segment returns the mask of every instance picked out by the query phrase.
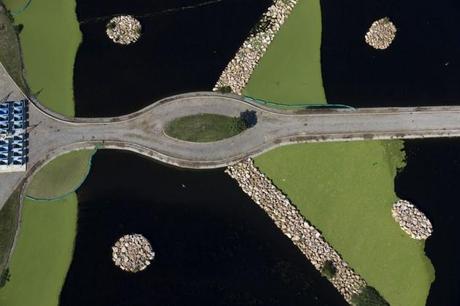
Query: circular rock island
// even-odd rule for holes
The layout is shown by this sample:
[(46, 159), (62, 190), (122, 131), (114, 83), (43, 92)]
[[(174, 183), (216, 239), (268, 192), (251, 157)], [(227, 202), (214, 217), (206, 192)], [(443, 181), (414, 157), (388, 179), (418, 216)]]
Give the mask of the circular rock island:
[(394, 219), (398, 222), (402, 230), (404, 231), (414, 239), (420, 240), (424, 240), (431, 236), (433, 230), (432, 225), (428, 218), (412, 204), (410, 202), (403, 200), (398, 200), (393, 206), (392, 211), (392, 215)]
[(395, 26), (388, 17), (386, 17), (373, 22), (365, 36), (365, 40), (367, 44), (376, 49), (382, 50), (386, 49), (390, 46), (394, 39), (396, 35), (397, 30)]
[(116, 266), (125, 271), (134, 273), (139, 272), (145, 269), (150, 264), (153, 259), (155, 255), (149, 242), (145, 237), (139, 234), (130, 234), (122, 237), (118, 240), (112, 248), (112, 259)]
[(108, 23), (106, 27), (106, 32), (108, 37), (115, 43), (124, 45), (128, 45), (136, 42), (140, 38), (142, 29), (141, 23), (137, 19), (129, 15), (124, 16), (118, 16), (111, 19)]

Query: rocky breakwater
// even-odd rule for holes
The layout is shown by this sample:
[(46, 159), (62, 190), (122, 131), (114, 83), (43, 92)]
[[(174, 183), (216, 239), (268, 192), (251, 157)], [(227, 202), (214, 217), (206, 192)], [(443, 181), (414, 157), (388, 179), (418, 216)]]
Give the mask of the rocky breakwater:
[(230, 87), (233, 93), (241, 94), (243, 89), (246, 85), (253, 71), (262, 57), (265, 53), (268, 47), (294, 7), (297, 3), (297, 0), (275, 0), (273, 5), (268, 8), (267, 12), (264, 13), (261, 19), (253, 29), (248, 37), (221, 75), (214, 89), (215, 90), (225, 87)]
[(391, 44), (395, 38), (397, 30), (395, 26), (388, 17), (386, 17), (373, 22), (368, 31), (365, 35), (365, 40), (367, 44), (376, 49), (383, 50), (388, 48)]
[(243, 191), (249, 195), (257, 205), (258, 205), (272, 218), (275, 223), (282, 231), (302, 252), (311, 263), (320, 271), (326, 262), (331, 261), (336, 269), (336, 274), (329, 280), (350, 304), (353, 294), (360, 292), (366, 283), (359, 275), (355, 273), (332, 247), (325, 241), (320, 232), (307, 222), (297, 209), (282, 192), (275, 187), (270, 180), (255, 167), (251, 159), (244, 161), (227, 168), (226, 172), (238, 182)]
[(106, 33), (109, 38), (115, 43), (123, 45), (128, 45), (136, 42), (140, 38), (142, 29), (141, 23), (137, 19), (129, 15), (124, 16), (118, 16), (111, 19), (108, 23), (106, 27)]
[(392, 210), (392, 215), (394, 219), (398, 222), (402, 230), (408, 234), (411, 238), (419, 240), (424, 240), (431, 236), (433, 229), (432, 225), (428, 218), (412, 204), (410, 202), (403, 200), (399, 200), (393, 205)]
[(134, 273), (139, 272), (145, 269), (150, 264), (153, 259), (155, 254), (152, 250), (151, 246), (147, 239), (143, 236), (139, 234), (133, 234), (129, 235), (126, 235), (120, 238), (115, 244), (112, 248), (112, 259), (115, 265), (122, 269), (122, 270)]

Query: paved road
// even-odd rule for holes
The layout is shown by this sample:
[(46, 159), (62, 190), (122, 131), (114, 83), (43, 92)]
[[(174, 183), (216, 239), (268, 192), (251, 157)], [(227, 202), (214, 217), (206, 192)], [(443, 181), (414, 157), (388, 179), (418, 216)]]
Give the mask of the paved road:
[[(345, 141), (369, 139), (401, 139), (431, 137), (445, 137), (460, 136), (460, 107), (386, 108), (374, 108), (351, 110), (277, 111), (249, 103), (239, 96), (218, 94), (209, 92), (199, 92), (175, 96), (162, 100), (138, 112), (126, 116), (113, 118), (68, 119), (41, 108), (39, 104), (30, 103), (30, 137), (28, 170), (24, 173), (8, 173), (0, 174), (0, 209), (14, 189), (47, 162), (59, 155), (72, 150), (98, 147), (131, 150), (162, 162), (185, 168), (214, 168), (223, 167), (249, 156), (255, 156), (280, 145), (304, 142), (335, 141)], [(256, 112), (258, 120), (256, 125), (235, 137), (212, 143), (192, 143), (174, 140), (163, 133), (165, 125), (172, 120), (183, 116), (204, 113), (213, 113), (234, 116), (248, 110)], [(2, 84), (1, 90), (13, 91), (12, 97), (21, 98), (20, 90), (13, 85)], [(2, 74), (0, 68), (0, 78), (6, 80)]]

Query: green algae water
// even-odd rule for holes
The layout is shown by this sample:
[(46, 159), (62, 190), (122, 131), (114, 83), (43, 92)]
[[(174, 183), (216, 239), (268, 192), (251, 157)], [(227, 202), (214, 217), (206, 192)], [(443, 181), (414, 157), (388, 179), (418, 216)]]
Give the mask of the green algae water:
[(287, 104), (314, 104), (327, 103), (322, 83), (320, 51), (321, 47), (321, 13), (319, 1), (307, 0), (300, 0), (282, 27), (253, 73), (249, 82), (244, 90), (244, 94), (251, 97)]
[[(73, 70), (76, 53), (81, 41), (81, 36), (75, 10), (76, 4), (74, 0), (32, 0), (29, 6), (21, 13), (15, 16), (15, 24), (22, 24), (24, 28), (20, 34), (21, 43), (25, 68), (25, 76), (33, 94), (49, 109), (67, 116), (73, 116), (75, 112), (73, 93)], [(12, 11), (16, 11), (24, 6), (24, 0), (4, 0), (5, 5)]]
[[(72, 256), (76, 231), (77, 207), (78, 202), (75, 193), (70, 193), (57, 201), (34, 201), (26, 198), (22, 211), (22, 221), (16, 246), (9, 265), (11, 275), (10, 280), (0, 291), (0, 305), (17, 306), (57, 306), (59, 296)], [(14, 17), (16, 25), (23, 24), (23, 29), (20, 38), (25, 68), (25, 77), (33, 95), (37, 96), (42, 104), (53, 111), (69, 116), (75, 116), (75, 107), (73, 93), (73, 68), (76, 54), (81, 38), (75, 11), (75, 1), (43, 0), (37, 1), (33, 0), (24, 11)], [(38, 185), (42, 193), (47, 191), (56, 196), (64, 186), (56, 185), (62, 183), (81, 182), (89, 170), (89, 158), (93, 153), (86, 151), (79, 153), (69, 153), (66, 158), (58, 158), (53, 161), (51, 168), (44, 167), (38, 180), (34, 180), (32, 186)], [(16, 11), (24, 5), (24, 1), (6, 0), (5, 4), (10, 11)], [(66, 180), (60, 180), (64, 172), (66, 176)], [(74, 169), (70, 173), (67, 169)]]
[(57, 306), (60, 292), (72, 258), (73, 248), (77, 224), (77, 202), (75, 192), (65, 198), (44, 203), (26, 199), (22, 211), (22, 222), (16, 246), (10, 264), (11, 279), (0, 291), (0, 305), (11, 306)]
[[(425, 304), (434, 275), (434, 268), (424, 252), (424, 243), (413, 240), (402, 232), (391, 217), (391, 207), (396, 199), (394, 179), (398, 169), (404, 166), (405, 155), (402, 149), (402, 141), (333, 143), (293, 145), (276, 149), (255, 159), (256, 164), (293, 202), (307, 219), (323, 233), (326, 239), (360, 275), (380, 292), (391, 305), (408, 305), (421, 306)], [(256, 69), (245, 90), (245, 95), (286, 104), (326, 103), (321, 67), (321, 8), (319, 0), (300, 0)]]

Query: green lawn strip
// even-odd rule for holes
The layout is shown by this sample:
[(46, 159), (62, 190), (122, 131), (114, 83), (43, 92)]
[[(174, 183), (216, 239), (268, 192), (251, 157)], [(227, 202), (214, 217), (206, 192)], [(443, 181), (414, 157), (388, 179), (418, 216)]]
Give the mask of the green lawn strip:
[(18, 241), (10, 265), (11, 278), (4, 288), (0, 289), (0, 305), (11, 306), (57, 306), (60, 292), (72, 258), (77, 222), (77, 199), (74, 193), (65, 198), (44, 204), (29, 199), (25, 199), (22, 215), (22, 223)]
[[(20, 35), (21, 42), (25, 65), (25, 74), (32, 93), (39, 93), (38, 97), (43, 104), (54, 111), (69, 116), (74, 116), (73, 83), (73, 68), (77, 50), (81, 40), (81, 36), (75, 10), (75, 0), (42, 0), (31, 2), (30, 6), (23, 12), (15, 17), (15, 23), (25, 25)], [(4, 0), (5, 4), (13, 10), (23, 6), (25, 0)]]
[(20, 208), (20, 201), (19, 194), (20, 188), (13, 193), (0, 211), (0, 275), (7, 267), (7, 263), (11, 248), (13, 245), (15, 235), (18, 224), (18, 216)]
[(84, 181), (90, 170), (91, 164), (91, 157), (95, 154), (96, 150), (81, 150), (77, 151), (73, 151), (60, 156), (50, 162), (37, 173), (34, 176), (27, 190), (27, 196), (37, 200), (50, 200), (62, 197), (76, 190)]
[(326, 99), (322, 85), (320, 54), (321, 38), (321, 14), (319, 1), (307, 0), (300, 0), (273, 41), (253, 73), (244, 93), (248, 96), (275, 102), (289, 104), (302, 104), (309, 103), (314, 104), (325, 103)]
[(434, 270), (429, 259), (424, 255), (424, 243), (412, 239), (401, 230), (391, 215), (391, 208), (396, 198), (393, 184), (397, 168), (403, 166), (402, 142), (397, 141), (387, 142), (370, 141), (347, 143), (326, 143), (295, 145), (279, 148), (257, 158), (256, 163), (293, 202), (307, 219), (321, 231), (326, 239), (365, 280), (385, 297), (391, 305), (411, 306), (424, 305), (434, 276)]
[(176, 138), (181, 140), (195, 142), (211, 142), (220, 140), (234, 136), (242, 132), (245, 128), (243, 120), (238, 117), (230, 117), (222, 115), (212, 114), (199, 114), (175, 119), (167, 125), (165, 132), (168, 136)]

